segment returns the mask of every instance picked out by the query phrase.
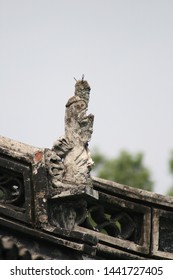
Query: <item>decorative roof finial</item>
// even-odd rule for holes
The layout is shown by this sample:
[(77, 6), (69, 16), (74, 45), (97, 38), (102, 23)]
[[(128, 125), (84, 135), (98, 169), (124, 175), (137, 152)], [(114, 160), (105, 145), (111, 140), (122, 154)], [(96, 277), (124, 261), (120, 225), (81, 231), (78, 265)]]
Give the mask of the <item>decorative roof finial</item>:
[(69, 99), (66, 105), (65, 118), (65, 135), (57, 140), (54, 144), (52, 150), (52, 154), (48, 158), (48, 167), (52, 180), (52, 185), (55, 187), (60, 186), (64, 184), (72, 184), (78, 186), (83, 184), (87, 185), (91, 185), (91, 181), (90, 172), (92, 167), (94, 163), (92, 160), (88, 146), (88, 142), (90, 141), (93, 129), (94, 116), (91, 114), (87, 115), (86, 112), (87, 112), (90, 92), (90, 87), (88, 83), (84, 78), (84, 75), (82, 75), (82, 80), (76, 80), (75, 88), (75, 92), (74, 96)]

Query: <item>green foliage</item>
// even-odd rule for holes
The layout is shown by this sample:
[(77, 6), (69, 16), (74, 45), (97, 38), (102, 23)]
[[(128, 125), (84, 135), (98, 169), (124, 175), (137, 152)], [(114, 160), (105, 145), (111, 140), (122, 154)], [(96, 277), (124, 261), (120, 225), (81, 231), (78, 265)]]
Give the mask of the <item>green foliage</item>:
[[(172, 176), (173, 176), (173, 151), (171, 151), (171, 153), (169, 161), (169, 171)], [(173, 196), (173, 186), (171, 186), (167, 194), (167, 195), (172, 196)]]
[(95, 170), (96, 176), (102, 178), (118, 182), (119, 183), (127, 185), (134, 187), (152, 191), (153, 187), (153, 183), (151, 179), (151, 175), (149, 169), (144, 166), (143, 161), (143, 155), (142, 153), (138, 153), (133, 155), (126, 151), (122, 151), (117, 158), (107, 158), (103, 155), (102, 155), (98, 150), (93, 153), (92, 157), (95, 163)]
[(169, 170), (172, 175), (173, 175), (173, 151), (171, 151), (171, 155), (169, 161)]
[(173, 196), (173, 187), (171, 187), (168, 192), (167, 195), (169, 196)]

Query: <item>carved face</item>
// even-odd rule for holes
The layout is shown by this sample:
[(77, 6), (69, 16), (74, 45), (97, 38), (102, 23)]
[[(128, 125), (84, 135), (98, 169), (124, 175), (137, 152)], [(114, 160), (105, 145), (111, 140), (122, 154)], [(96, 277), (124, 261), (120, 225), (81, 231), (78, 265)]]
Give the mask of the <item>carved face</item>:
[(76, 218), (76, 214), (75, 210), (71, 207), (69, 208), (65, 208), (63, 212), (63, 220), (64, 226), (65, 228), (70, 230), (74, 228)]
[(86, 109), (87, 107), (85, 102), (81, 100), (77, 102), (76, 101), (75, 108), (78, 113)]

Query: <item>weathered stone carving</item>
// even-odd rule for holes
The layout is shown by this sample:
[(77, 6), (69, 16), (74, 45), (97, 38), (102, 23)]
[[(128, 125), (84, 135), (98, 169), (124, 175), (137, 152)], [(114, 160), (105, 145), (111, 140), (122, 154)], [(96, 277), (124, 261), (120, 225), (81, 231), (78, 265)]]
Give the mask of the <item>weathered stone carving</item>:
[[(59, 228), (64, 228), (70, 230), (74, 229), (76, 225), (80, 224), (86, 219), (87, 213), (87, 198), (98, 199), (98, 193), (92, 189), (92, 180), (89, 174), (94, 163), (92, 160), (88, 146), (88, 142), (90, 141), (93, 129), (94, 116), (91, 114), (87, 115), (90, 92), (90, 87), (87, 81), (83, 79), (76, 82), (74, 96), (69, 99), (66, 105), (65, 118), (65, 135), (56, 140), (51, 150), (47, 150), (45, 154), (46, 164), (50, 177), (50, 185), (48, 198), (49, 200), (49, 222)], [(81, 196), (79, 202), (71, 203), (69, 198), (72, 196)], [(60, 199), (65, 198), (66, 202), (60, 201)]]
[(47, 166), (51, 178), (52, 186), (57, 187), (63, 186), (63, 184), (69, 184), (77, 186), (85, 184), (91, 184), (90, 172), (93, 165), (94, 164), (91, 157), (88, 147), (88, 142), (90, 141), (93, 130), (93, 125), (94, 117), (92, 114), (86, 115), (88, 107), (89, 98), (90, 94), (90, 87), (87, 81), (82, 79), (76, 82), (75, 88), (75, 92), (74, 96), (69, 99), (66, 105), (65, 120), (65, 135), (57, 140), (54, 144), (52, 150), (48, 150), (46, 154), (46, 158)]
[(50, 219), (52, 224), (59, 228), (64, 228), (69, 230), (73, 230), (75, 226), (75, 225), (79, 225), (84, 222), (88, 214), (87, 206), (87, 202), (86, 201), (81, 199), (79, 202), (66, 202), (59, 204), (58, 205), (56, 201), (54, 204), (51, 200), (50, 215)]

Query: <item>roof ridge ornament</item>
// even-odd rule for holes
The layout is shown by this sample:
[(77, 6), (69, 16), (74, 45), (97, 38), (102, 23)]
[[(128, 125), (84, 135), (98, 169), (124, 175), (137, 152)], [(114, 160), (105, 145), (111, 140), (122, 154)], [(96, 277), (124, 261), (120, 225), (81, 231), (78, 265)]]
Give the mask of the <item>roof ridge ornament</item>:
[(92, 186), (92, 182), (90, 172), (94, 163), (91, 156), (88, 146), (88, 142), (90, 141), (93, 131), (93, 127), (94, 117), (92, 114), (87, 115), (88, 106), (91, 88), (86, 80), (84, 80), (84, 74), (81, 80), (76, 80), (74, 96), (69, 99), (66, 105), (65, 116), (65, 135), (56, 140), (53, 146), (51, 151), (49, 150), (47, 151), (46, 158), (47, 167), (51, 178), (51, 182), (53, 187), (60, 187), (68, 184), (77, 186), (82, 185), (87, 185)]

